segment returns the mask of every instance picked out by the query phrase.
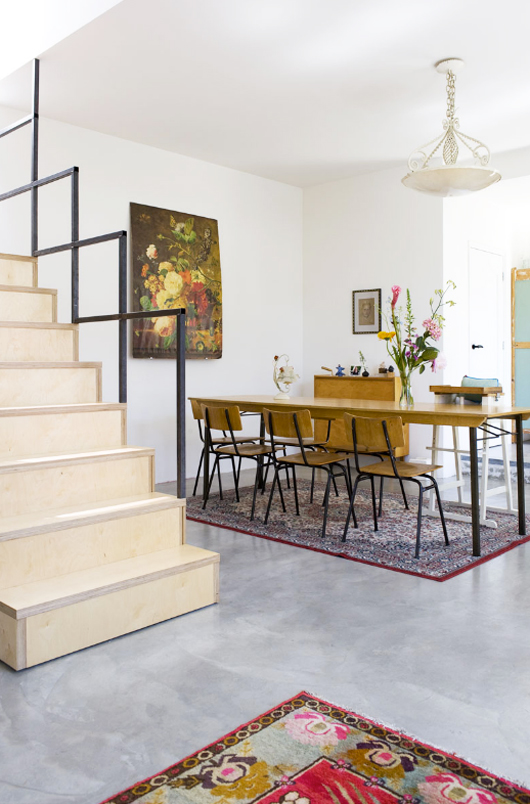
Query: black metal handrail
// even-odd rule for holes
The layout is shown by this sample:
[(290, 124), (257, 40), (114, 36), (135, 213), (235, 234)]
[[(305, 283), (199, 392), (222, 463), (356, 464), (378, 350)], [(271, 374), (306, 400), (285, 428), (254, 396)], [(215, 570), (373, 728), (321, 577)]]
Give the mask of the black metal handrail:
[[(185, 309), (179, 309), (127, 312), (127, 232), (123, 230), (80, 240), (79, 235), (79, 168), (75, 166), (44, 178), (38, 179), (39, 91), (39, 60), (35, 58), (33, 76), (33, 109), (31, 114), (0, 130), (0, 138), (32, 123), (31, 182), (0, 194), (0, 202), (31, 191), (31, 253), (34, 258), (71, 250), (71, 318), (73, 324), (113, 321), (119, 321), (119, 402), (127, 402), (127, 321), (133, 319), (175, 316), (176, 320), (176, 374), (177, 398), (176, 411), (177, 463), (177, 496), (185, 498)], [(118, 287), (119, 295), (118, 304), (119, 312), (115, 314), (83, 317), (79, 315), (79, 249), (118, 239), (119, 251)], [(44, 186), (71, 176), (71, 242), (42, 249), (38, 249), (38, 189)]]

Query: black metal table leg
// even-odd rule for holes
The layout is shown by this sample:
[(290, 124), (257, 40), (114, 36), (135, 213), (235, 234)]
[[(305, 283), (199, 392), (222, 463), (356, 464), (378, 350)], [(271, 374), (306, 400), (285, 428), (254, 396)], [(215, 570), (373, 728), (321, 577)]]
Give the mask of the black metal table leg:
[(210, 462), (209, 445), (209, 441), (210, 437), (209, 432), (207, 428), (205, 428), (204, 462), (203, 463), (203, 501), (207, 499), (208, 495), (209, 485), (209, 474), (210, 476), (209, 468)]
[(517, 483), (518, 503), (519, 525), (519, 535), (526, 535), (525, 499), (524, 466), (523, 439), (523, 420), (521, 415), (515, 416), (516, 430), (516, 443), (517, 465)]
[(470, 474), (471, 496), (472, 537), (472, 552), (473, 556), (481, 556), (480, 535), (480, 516), (479, 493), (478, 457), (477, 444), (477, 429), (471, 426), (469, 429), (470, 453)]

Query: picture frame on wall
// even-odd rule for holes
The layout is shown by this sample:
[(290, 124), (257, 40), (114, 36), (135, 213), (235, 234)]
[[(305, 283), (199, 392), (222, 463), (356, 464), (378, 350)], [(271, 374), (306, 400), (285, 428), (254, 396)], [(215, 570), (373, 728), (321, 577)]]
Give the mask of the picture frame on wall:
[(377, 334), (381, 329), (381, 288), (375, 289), (353, 290), (352, 295), (353, 327), (353, 334)]

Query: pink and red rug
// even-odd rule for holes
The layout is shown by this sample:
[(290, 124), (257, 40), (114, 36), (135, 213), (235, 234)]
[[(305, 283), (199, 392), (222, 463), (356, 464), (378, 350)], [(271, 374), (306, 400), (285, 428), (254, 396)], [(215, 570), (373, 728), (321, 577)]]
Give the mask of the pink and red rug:
[(463, 804), (530, 804), (530, 791), (453, 755), (446, 753), (354, 713), (303, 692), (236, 729), (224, 737), (157, 774), (108, 799), (104, 804), (286, 804)]
[[(439, 518), (423, 516), (420, 559), (414, 558), (416, 532), (417, 498), (410, 498), (411, 511), (405, 510), (401, 496), (385, 493), (382, 517), (379, 521), (379, 530), (374, 533), (370, 498), (364, 488), (357, 493), (356, 508), (359, 527), (356, 531), (351, 524), (346, 542), (341, 541), (349, 501), (344, 490), (339, 486), (339, 497), (331, 496), (326, 539), (321, 539), (323, 484), (317, 484), (314, 503), (310, 504), (310, 483), (303, 480), (298, 483), (301, 517), (296, 516), (292, 490), (284, 491), (287, 513), (283, 513), (276, 493), (267, 526), (263, 524), (268, 496), (258, 496), (255, 520), (250, 522), (252, 488), (246, 487), (240, 491), (241, 502), (237, 503), (233, 490), (225, 492), (223, 501), (217, 494), (211, 496), (204, 511), (200, 497), (187, 498), (187, 515), (188, 519), (295, 546), (437, 581), (444, 581), (494, 558), (530, 540), (530, 518), (528, 518), (528, 536), (522, 538), (518, 533), (518, 519), (513, 515), (494, 513), (498, 525), (497, 529), (481, 528), (482, 557), (472, 557), (471, 525), (447, 519), (450, 547), (445, 547)], [(461, 509), (446, 502), (443, 510), (463, 513)]]

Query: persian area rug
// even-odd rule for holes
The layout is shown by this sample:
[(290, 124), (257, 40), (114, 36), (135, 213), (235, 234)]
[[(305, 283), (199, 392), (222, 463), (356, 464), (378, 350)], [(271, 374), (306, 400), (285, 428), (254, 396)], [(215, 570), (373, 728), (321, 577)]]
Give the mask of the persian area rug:
[(221, 739), (152, 777), (107, 800), (106, 804), (221, 804), (367, 804), (491, 804), (530, 804), (530, 791), (458, 758), (303, 692), (237, 729)]
[[(258, 496), (255, 519), (250, 521), (252, 488), (246, 487), (240, 490), (241, 503), (237, 503), (233, 489), (223, 493), (223, 501), (218, 494), (210, 496), (206, 509), (202, 510), (202, 500), (199, 496), (187, 498), (187, 515), (189, 519), (388, 569), (438, 581), (445, 581), (530, 540), (530, 536), (522, 537), (518, 534), (518, 516), (495, 513), (498, 529), (481, 528), (481, 557), (472, 557), (471, 525), (447, 519), (450, 546), (446, 548), (439, 517), (423, 516), (421, 535), (421, 550), (419, 559), (414, 558), (416, 533), (417, 499), (409, 494), (410, 511), (405, 510), (401, 495), (384, 492), (383, 516), (379, 520), (379, 530), (374, 533), (370, 494), (361, 484), (356, 496), (357, 530), (350, 524), (346, 543), (341, 540), (349, 503), (343, 483), (338, 482), (339, 496), (331, 495), (325, 539), (321, 537), (323, 510), (321, 504), (325, 486), (321, 483), (315, 484), (314, 504), (310, 503), (310, 481), (300, 480), (298, 486), (301, 516), (296, 516), (293, 490), (284, 489), (287, 514), (282, 512), (279, 496), (276, 490), (268, 523), (263, 525), (268, 497), (267, 493)], [(463, 512), (457, 506), (446, 503), (443, 511)], [(530, 534), (530, 516), (527, 529)]]

